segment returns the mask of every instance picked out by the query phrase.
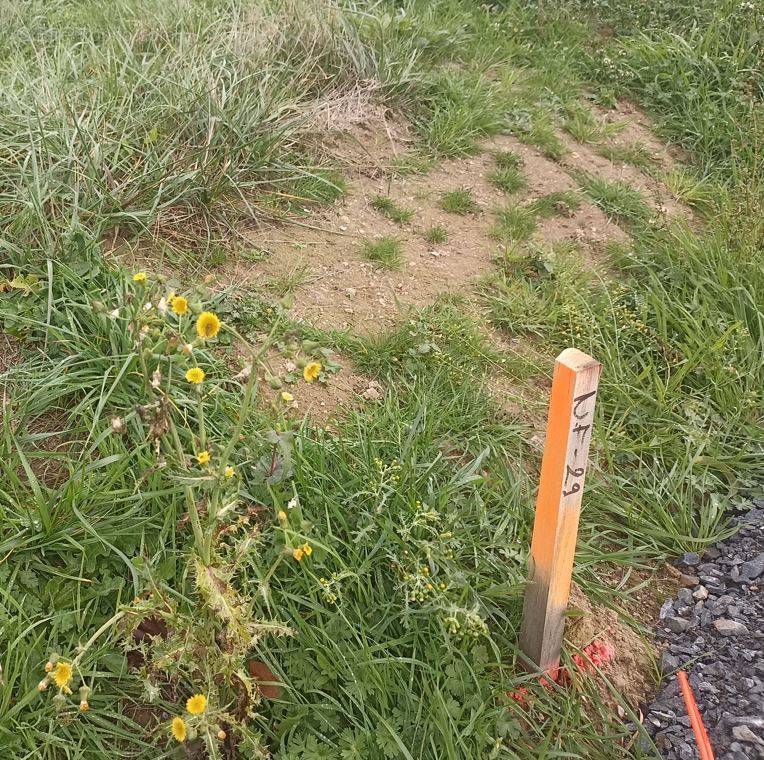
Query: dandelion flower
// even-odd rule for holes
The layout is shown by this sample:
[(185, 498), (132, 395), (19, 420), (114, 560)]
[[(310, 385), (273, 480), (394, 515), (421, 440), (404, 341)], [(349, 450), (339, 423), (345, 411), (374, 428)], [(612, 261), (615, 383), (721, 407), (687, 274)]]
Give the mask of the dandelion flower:
[(205, 450), (198, 453), (196, 457), (198, 462), (203, 465), (209, 462), (211, 457), (210, 452)]
[(303, 377), (306, 382), (310, 383), (317, 379), (322, 369), (321, 363), (315, 361), (309, 363), (304, 367), (303, 372)]
[(205, 373), (201, 368), (197, 367), (193, 367), (188, 370), (185, 375), (187, 381), (193, 384), (198, 384), (202, 382), (205, 377)]
[(235, 471), (234, 467), (230, 466), (225, 466), (224, 475), (227, 478), (231, 478), (235, 475)]
[(287, 513), (282, 510), (281, 509), (278, 513), (278, 520), (283, 523), (287, 520)]
[(147, 276), (145, 272), (139, 271), (141, 272), (136, 272), (133, 276), (133, 281), (136, 282), (141, 283), (146, 282), (147, 278)]
[(196, 324), (196, 328), (199, 338), (206, 339), (215, 337), (218, 333), (221, 326), (221, 322), (217, 315), (212, 312), (202, 312), (197, 319)]
[(73, 675), (73, 669), (71, 663), (59, 662), (56, 666), (53, 672), (53, 679), (56, 685), (61, 689), (66, 688), (71, 680)]
[(293, 558), (298, 562), (300, 562), (303, 557), (304, 553), (303, 548), (299, 547), (293, 550)]
[(176, 717), (172, 719), (171, 728), (173, 737), (179, 742), (184, 742), (186, 738), (187, 732), (185, 721), (180, 717)]
[(193, 715), (197, 715), (202, 713), (205, 711), (207, 704), (207, 698), (202, 694), (196, 694), (187, 700), (186, 708), (189, 713)]
[(311, 555), (313, 550), (311, 546), (307, 543), (304, 543), (301, 548), (306, 556), (310, 556)]
[(280, 395), (281, 395), (281, 399), (285, 402), (289, 403), (293, 401), (294, 400), (294, 396), (290, 393), (286, 391), (282, 391)]
[(183, 315), (187, 313), (189, 307), (188, 300), (184, 297), (179, 295), (175, 295), (170, 300), (170, 304), (173, 312), (178, 315)]

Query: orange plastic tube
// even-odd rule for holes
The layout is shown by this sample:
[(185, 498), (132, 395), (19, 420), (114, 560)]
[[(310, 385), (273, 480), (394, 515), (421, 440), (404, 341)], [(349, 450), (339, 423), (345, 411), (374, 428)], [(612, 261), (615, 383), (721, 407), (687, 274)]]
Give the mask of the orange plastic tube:
[(715, 760), (714, 753), (690, 684), (687, 675), (684, 670), (680, 670), (676, 673), (680, 687), (699, 751), (700, 760)]

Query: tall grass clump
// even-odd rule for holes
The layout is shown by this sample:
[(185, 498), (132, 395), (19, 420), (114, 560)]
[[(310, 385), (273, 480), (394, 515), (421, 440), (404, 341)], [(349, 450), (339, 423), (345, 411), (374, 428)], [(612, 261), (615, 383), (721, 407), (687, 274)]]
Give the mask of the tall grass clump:
[(220, 236), (239, 217), (266, 214), (283, 196), (322, 200), (333, 183), (302, 148), (302, 136), (321, 112), (323, 99), (366, 88), (384, 88), (391, 93), (407, 89), (416, 52), (396, 47), (394, 65), (386, 58), (390, 35), (377, 26), (374, 46), (364, 41), (367, 31), (331, 3), (211, 4), (193, 1), (171, 6), (152, 0), (106, 4), (94, 1), (79, 5), (55, 4), (43, 11), (35, 4), (15, 7), (6, 19), (0, 58), (0, 139), (5, 147), (0, 166), (4, 201), (0, 210), (0, 225), (15, 242), (40, 250), (58, 243), (74, 221), (98, 237), (110, 231), (120, 238), (138, 233), (161, 237), (170, 228), (175, 246), (190, 246), (200, 239)]

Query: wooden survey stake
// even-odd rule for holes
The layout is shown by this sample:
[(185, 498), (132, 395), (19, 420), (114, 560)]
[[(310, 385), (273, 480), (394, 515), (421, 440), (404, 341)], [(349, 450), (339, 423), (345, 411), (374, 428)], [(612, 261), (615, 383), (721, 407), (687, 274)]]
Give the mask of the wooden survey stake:
[(525, 593), (520, 642), (521, 651), (542, 671), (555, 671), (558, 667), (571, 580), (583, 489), (592, 430), (597, 389), (602, 364), (577, 349), (568, 348), (558, 356), (555, 363), (545, 443), (532, 539), (528, 586)]

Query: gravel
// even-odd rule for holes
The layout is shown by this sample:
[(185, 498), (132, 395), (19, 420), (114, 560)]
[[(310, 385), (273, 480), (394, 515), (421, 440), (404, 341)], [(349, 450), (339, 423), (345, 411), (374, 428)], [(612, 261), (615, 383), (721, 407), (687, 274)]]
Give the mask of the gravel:
[(667, 644), (659, 663), (664, 678), (661, 690), (651, 704), (644, 706), (645, 726), (663, 757), (672, 760), (696, 760), (698, 753), (689, 720), (674, 672), (681, 667), (687, 671), (716, 756), (720, 760), (764, 759), (764, 592), (764, 501), (753, 499), (754, 508), (738, 520), (740, 529), (733, 537), (701, 553), (687, 552), (678, 562), (682, 575), (677, 596), (666, 601), (661, 609), (657, 638)]

